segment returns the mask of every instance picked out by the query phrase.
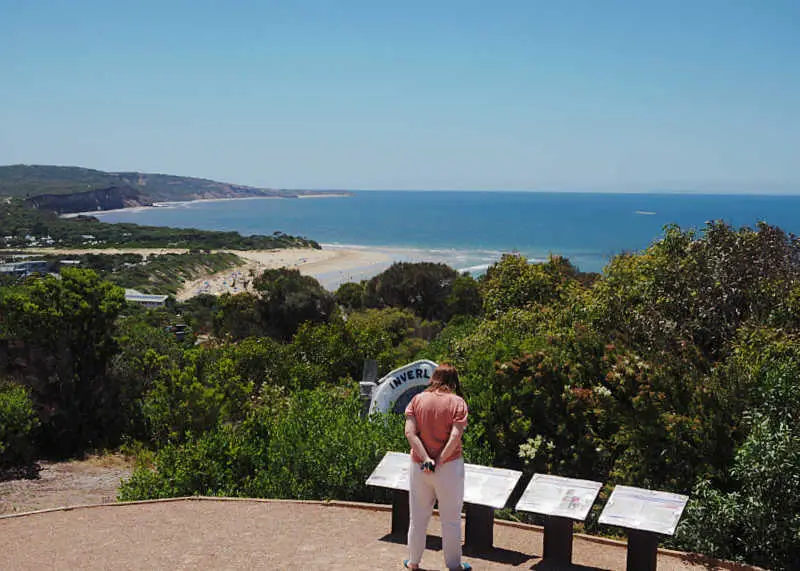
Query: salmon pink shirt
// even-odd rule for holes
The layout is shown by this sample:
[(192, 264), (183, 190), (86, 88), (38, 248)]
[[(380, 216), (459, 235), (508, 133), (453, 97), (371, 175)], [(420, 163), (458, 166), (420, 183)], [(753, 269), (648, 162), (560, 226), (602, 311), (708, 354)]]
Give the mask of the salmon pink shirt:
[[(453, 424), (459, 423), (463, 424), (467, 423), (468, 411), (466, 403), (463, 398), (455, 394), (443, 391), (424, 391), (414, 396), (405, 411), (405, 417), (414, 417), (421, 441), (431, 458), (437, 459), (448, 441)], [(452, 454), (444, 463), (462, 457), (462, 446), (460, 441)], [(411, 459), (418, 464), (424, 461), (411, 450)]]

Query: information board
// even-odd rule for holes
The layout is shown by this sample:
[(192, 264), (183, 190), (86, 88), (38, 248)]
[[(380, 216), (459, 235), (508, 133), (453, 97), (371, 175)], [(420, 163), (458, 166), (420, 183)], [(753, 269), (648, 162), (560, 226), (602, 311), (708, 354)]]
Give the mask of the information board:
[(408, 454), (396, 452), (387, 452), (383, 458), (367, 480), (366, 485), (409, 491), (409, 478), (410, 458)]
[(587, 480), (575, 479), (536, 473), (533, 477), (516, 506), (517, 510), (568, 518), (580, 521), (585, 520), (602, 486), (601, 483)]
[(665, 492), (655, 491), (625, 486), (616, 486), (599, 519), (599, 523), (618, 526), (630, 529), (653, 532), (671, 536), (675, 533), (676, 527), (688, 500), (687, 496)]
[(471, 464), (465, 464), (465, 483), (464, 502), (487, 506), (499, 509), (504, 507), (522, 474), (518, 471)]
[[(521, 472), (517, 471), (470, 464), (465, 464), (465, 489), (464, 502), (496, 508), (503, 508), (521, 476)], [(388, 452), (367, 480), (367, 485), (409, 491), (409, 480), (410, 458), (408, 454), (395, 452)]]

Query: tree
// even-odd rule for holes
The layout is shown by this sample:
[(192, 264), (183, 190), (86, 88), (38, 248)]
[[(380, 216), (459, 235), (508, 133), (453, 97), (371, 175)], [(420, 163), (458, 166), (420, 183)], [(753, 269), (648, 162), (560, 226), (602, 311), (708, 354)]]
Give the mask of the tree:
[(116, 335), (119, 350), (112, 358), (109, 364), (109, 371), (114, 385), (118, 388), (120, 409), (119, 420), (126, 437), (147, 441), (149, 437), (143, 413), (143, 398), (153, 387), (156, 380), (168, 370), (180, 367), (185, 353), (173, 334), (169, 333), (162, 324), (149, 324), (148, 320), (151, 316), (146, 313), (126, 316), (118, 320)]
[(35, 455), (34, 432), (40, 425), (27, 389), (15, 383), (0, 382), (0, 479), (7, 475), (29, 474), (34, 471), (33, 466)]
[(448, 320), (456, 316), (470, 317), (481, 315), (483, 303), (478, 283), (469, 273), (464, 273), (456, 278), (453, 284), (450, 292), (446, 299), (446, 314)]
[(335, 303), (332, 295), (324, 289), (318, 281), (312, 277), (301, 275), (297, 269), (280, 268), (266, 270), (254, 280), (254, 287), (260, 296), (257, 303), (257, 308), (264, 331), (268, 335), (281, 340), (289, 340), (303, 322), (317, 323), (328, 322), (335, 308)]
[(724, 357), (739, 327), (745, 323), (764, 323), (779, 318), (791, 323), (793, 292), (800, 281), (800, 242), (779, 229), (762, 223), (754, 230), (747, 228), (736, 230), (721, 222), (707, 224), (701, 235), (672, 226), (666, 228), (665, 236), (640, 254), (618, 256), (606, 267), (604, 279), (594, 287), (599, 326), (612, 336), (639, 350), (672, 352), (688, 343), (697, 346), (709, 362)]
[(236, 341), (244, 338), (264, 335), (265, 327), (258, 309), (258, 296), (244, 292), (237, 294), (224, 294), (219, 297), (213, 317), (213, 331), (216, 337), (229, 337)]
[(695, 489), (676, 538), (676, 546), (730, 559), (743, 560), (772, 569), (800, 569), (800, 552), (798, 548), (800, 537), (800, 497), (794, 492), (800, 488), (800, 429), (796, 423), (800, 413), (800, 390), (797, 380), (800, 375), (800, 345), (796, 340), (773, 332), (771, 342), (758, 348), (754, 345), (742, 357), (742, 370), (749, 378), (756, 401), (739, 419), (749, 433), (738, 449), (725, 480), (704, 479)]
[(357, 310), (362, 308), (364, 304), (365, 282), (358, 283), (352, 282), (347, 282), (339, 286), (335, 293), (336, 301), (345, 308), (351, 310)]
[(47, 451), (57, 454), (71, 454), (91, 445), (97, 446), (119, 438), (119, 389), (111, 380), (107, 367), (117, 348), (114, 333), (115, 320), (125, 305), (123, 289), (101, 280), (93, 271), (68, 268), (61, 272), (60, 278), (50, 275), (31, 280), (23, 286), (0, 291), (0, 312), (3, 316), (5, 328), (3, 336), (18, 342), (22, 367), (15, 373), (21, 382), (30, 387), (42, 421), (42, 438)]
[(194, 331), (201, 334), (207, 334), (213, 331), (214, 323), (214, 316), (217, 311), (218, 297), (210, 294), (201, 294), (188, 299), (181, 303), (176, 304), (175, 310), (180, 313), (185, 323)]
[(410, 309), (425, 319), (442, 320), (448, 318), (448, 297), (458, 276), (457, 272), (445, 264), (426, 262), (417, 263), (397, 262), (380, 274), (370, 279), (366, 286), (364, 297), (366, 306), (374, 308), (394, 307)]
[(559, 302), (571, 292), (581, 287), (581, 282), (578, 278), (579, 273), (566, 258), (551, 255), (546, 263), (529, 264), (526, 258), (517, 254), (505, 254), (499, 261), (489, 268), (482, 282), (484, 310), (488, 317), (493, 318), (513, 308), (524, 308), (532, 304), (545, 305)]
[(340, 319), (331, 323), (319, 324), (305, 323), (300, 326), (291, 343), (286, 346), (287, 367), (292, 386), (305, 389), (311, 389), (321, 386), (336, 384), (340, 379), (347, 378), (354, 379), (360, 374), (363, 358), (359, 353), (361, 348), (356, 344), (349, 330)]
[(424, 321), (410, 311), (393, 308), (369, 309), (351, 314), (346, 322), (346, 329), (357, 352), (358, 357), (356, 374), (360, 375), (360, 367), (364, 359), (376, 359), (380, 372), (387, 372), (414, 359), (419, 351), (425, 346), (427, 340), (433, 337), (439, 330), (439, 324)]

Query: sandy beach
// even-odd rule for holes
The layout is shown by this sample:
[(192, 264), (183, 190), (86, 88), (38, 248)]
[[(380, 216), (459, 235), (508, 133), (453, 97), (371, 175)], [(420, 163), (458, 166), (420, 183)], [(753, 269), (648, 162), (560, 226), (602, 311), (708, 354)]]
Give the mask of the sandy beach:
[(237, 293), (250, 290), (253, 278), (265, 270), (285, 267), (299, 270), (302, 274), (316, 277), (326, 288), (333, 289), (342, 283), (355, 279), (364, 272), (377, 273), (389, 265), (393, 260), (388, 254), (379, 251), (364, 249), (341, 249), (337, 248), (320, 250), (308, 249), (255, 250), (249, 251), (225, 250), (236, 254), (245, 261), (240, 267), (204, 276), (186, 283), (178, 292), (176, 298), (181, 301), (200, 294), (220, 295), (224, 293)]
[[(346, 248), (333, 247), (320, 250), (305, 248), (266, 250), (219, 250), (236, 254), (244, 261), (240, 267), (201, 276), (194, 280), (185, 283), (176, 296), (179, 302), (200, 294), (220, 295), (224, 293), (239, 293), (250, 289), (253, 278), (265, 270), (283, 267), (297, 269), (303, 274), (315, 277), (328, 289), (334, 289), (344, 282), (358, 280), (378, 273), (390, 265), (395, 259), (389, 252), (367, 248)], [(188, 249), (172, 248), (110, 248), (104, 249), (58, 248), (27, 249), (25, 253), (38, 254), (79, 255), (92, 253), (113, 254), (135, 253), (145, 257), (173, 253), (187, 253)]]

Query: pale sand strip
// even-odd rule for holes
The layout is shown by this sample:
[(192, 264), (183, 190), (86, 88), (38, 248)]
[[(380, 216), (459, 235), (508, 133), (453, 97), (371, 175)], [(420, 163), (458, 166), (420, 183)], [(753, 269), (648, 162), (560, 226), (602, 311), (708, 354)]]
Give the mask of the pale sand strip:
[(207, 275), (185, 283), (176, 296), (179, 302), (200, 294), (220, 295), (224, 293), (238, 293), (252, 290), (252, 279), (267, 269), (275, 269), (284, 267), (299, 270), (301, 274), (317, 277), (329, 273), (336, 272), (344, 274), (360, 268), (388, 265), (393, 259), (383, 252), (360, 249), (337, 249), (327, 250), (301, 249), (263, 250), (238, 251), (225, 250), (236, 254), (246, 262), (239, 267)]
[[(292, 248), (272, 250), (218, 250), (237, 254), (244, 262), (241, 266), (215, 273), (207, 274), (185, 283), (175, 296), (180, 302), (202, 293), (217, 295), (225, 293), (237, 293), (251, 289), (253, 278), (265, 270), (285, 267), (299, 270), (302, 274), (317, 277), (326, 274), (336, 274), (347, 275), (364, 269), (377, 268), (376, 272), (393, 262), (393, 257), (387, 252), (362, 248), (355, 249), (337, 248), (319, 250), (308, 248)], [(26, 253), (39, 254), (73, 255), (92, 254), (119, 254), (132, 253), (146, 256), (173, 253), (187, 253), (188, 249), (172, 248), (128, 248), (89, 249), (73, 248), (62, 249), (48, 248), (25, 249)]]

